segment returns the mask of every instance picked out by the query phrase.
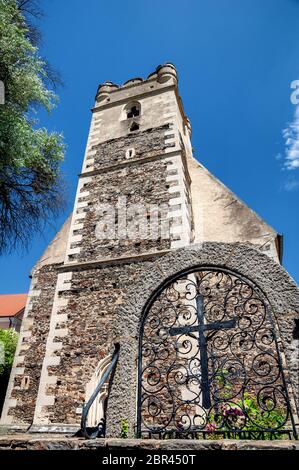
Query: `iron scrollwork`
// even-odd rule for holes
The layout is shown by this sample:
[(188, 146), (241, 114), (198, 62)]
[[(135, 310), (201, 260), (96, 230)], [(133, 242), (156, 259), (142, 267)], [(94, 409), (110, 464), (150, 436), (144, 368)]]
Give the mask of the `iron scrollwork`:
[(238, 434), (248, 436), (253, 433), (282, 433), (294, 428), (278, 347), (276, 331), (269, 305), (265, 297), (256, 285), (237, 274), (222, 269), (204, 268), (184, 273), (159, 290), (145, 310), (140, 345), (139, 372), (138, 435), (150, 434), (169, 435), (222, 433), (229, 436)]

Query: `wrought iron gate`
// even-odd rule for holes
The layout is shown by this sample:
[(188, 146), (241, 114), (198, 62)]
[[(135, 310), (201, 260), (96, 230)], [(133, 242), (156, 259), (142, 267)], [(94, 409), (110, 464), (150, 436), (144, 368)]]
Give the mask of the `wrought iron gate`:
[(214, 267), (201, 267), (180, 273), (162, 285), (149, 301), (145, 308), (140, 337), (138, 407), (137, 432), (139, 436), (180, 437), (184, 436), (205, 437), (220, 434), (225, 437), (270, 438), (280, 434), (295, 435), (295, 429), (278, 347), (276, 328), (268, 301), (259, 288), (247, 279), (236, 273)]

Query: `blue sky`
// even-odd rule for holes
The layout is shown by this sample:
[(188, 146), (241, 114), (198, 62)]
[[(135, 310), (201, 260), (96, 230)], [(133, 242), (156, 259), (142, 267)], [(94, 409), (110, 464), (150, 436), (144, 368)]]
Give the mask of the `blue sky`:
[(137, 76), (146, 77), (158, 64), (169, 61), (176, 64), (180, 79), (179, 86), (186, 113), (191, 120), (193, 131), (192, 141), (196, 157), (203, 164), (280, 233), (284, 235), (284, 265), (294, 278), (299, 282), (299, 261), (298, 238), (299, 168), (287, 169), (287, 159), (299, 140), (299, 112), (291, 101), (291, 82), (299, 79), (299, 0), (114, 0), (110, 2), (102, 0), (40, 0), (46, 15), (39, 25), (43, 35), (42, 52), (61, 73), (65, 86), (59, 90), (60, 104), (50, 117), (41, 112), (41, 125), (64, 133), (67, 146), (67, 152), (63, 170), (68, 188), (68, 208), (60, 218), (52, 221), (42, 237), (34, 237), (28, 253), (14, 253), (0, 258), (0, 293), (25, 292), (29, 286), (28, 273), (72, 208), (77, 181), (82, 162), (90, 120), (90, 111), (98, 84), (107, 79), (119, 84), (130, 78)]

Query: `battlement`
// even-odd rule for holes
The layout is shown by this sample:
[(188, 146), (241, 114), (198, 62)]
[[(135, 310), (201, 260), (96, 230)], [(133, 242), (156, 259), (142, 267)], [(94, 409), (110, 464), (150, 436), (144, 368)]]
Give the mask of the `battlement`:
[[(146, 79), (132, 78), (120, 86), (108, 81), (99, 86), (72, 215), (33, 269), (31, 285), (0, 424), (12, 430), (28, 429), (32, 432), (74, 433), (79, 429), (82, 416), (91, 430), (104, 423), (107, 437), (119, 436), (124, 418), (128, 423), (128, 436), (161, 437), (197, 437), (211, 432), (224, 438), (230, 435), (226, 423), (233, 423), (232, 431), (245, 438), (244, 430), (252, 436), (267, 436), (269, 430), (290, 436), (298, 420), (296, 406), (298, 400), (296, 346), (293, 331), (299, 304), (299, 294), (293, 281), (278, 264), (277, 233), (193, 158), (190, 121), (185, 116), (178, 91), (178, 78), (174, 64), (159, 65)], [(257, 416), (264, 416), (265, 407), (276, 415), (255, 428), (245, 412), (244, 390), (256, 398)], [(215, 423), (213, 412), (225, 403), (221, 423)], [(91, 396), (96, 397), (87, 416), (83, 403), (90, 403)], [(111, 356), (115, 344), (119, 344), (117, 364)], [(27, 449), (26, 436), (20, 446)], [(235, 416), (237, 421), (226, 421)]]
[[(153, 127), (161, 125), (161, 117), (166, 113), (166, 109), (172, 103), (172, 109), (177, 115), (182, 124), (186, 129), (191, 138), (191, 124), (184, 111), (183, 104), (178, 91), (178, 75), (175, 66), (171, 63), (157, 66), (154, 72), (150, 73), (146, 79), (138, 77), (132, 78), (120, 85), (107, 81), (99, 85), (95, 99), (95, 104), (92, 111), (98, 115), (105, 111), (105, 121), (109, 123), (109, 137), (117, 137), (123, 134), (122, 131), (119, 135), (120, 125), (116, 136), (111, 127), (111, 123), (121, 122), (127, 119), (126, 110), (127, 105), (131, 106), (135, 104), (142, 109), (138, 118), (145, 114), (146, 119), (142, 124), (148, 127)], [(133, 114), (132, 118), (136, 118)]]
[(154, 72), (150, 73), (146, 79), (138, 77), (132, 78), (128, 80), (122, 85), (117, 85), (110, 81), (107, 81), (99, 85), (95, 99), (97, 103), (103, 102), (104, 101), (109, 102), (109, 96), (111, 93), (118, 92), (122, 91), (122, 90), (147, 84), (150, 82), (155, 82), (159, 84), (177, 85), (178, 81), (178, 76), (177, 71), (174, 65), (170, 62), (162, 65), (157, 66)]

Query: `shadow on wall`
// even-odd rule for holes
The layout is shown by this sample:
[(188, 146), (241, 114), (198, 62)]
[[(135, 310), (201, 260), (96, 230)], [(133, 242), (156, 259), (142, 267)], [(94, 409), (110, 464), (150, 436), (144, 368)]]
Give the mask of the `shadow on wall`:
[(0, 375), (0, 417), (1, 415), (3, 406), (5, 398), (5, 396), (8, 384), (10, 374), (9, 373), (5, 373), (7, 374)]

